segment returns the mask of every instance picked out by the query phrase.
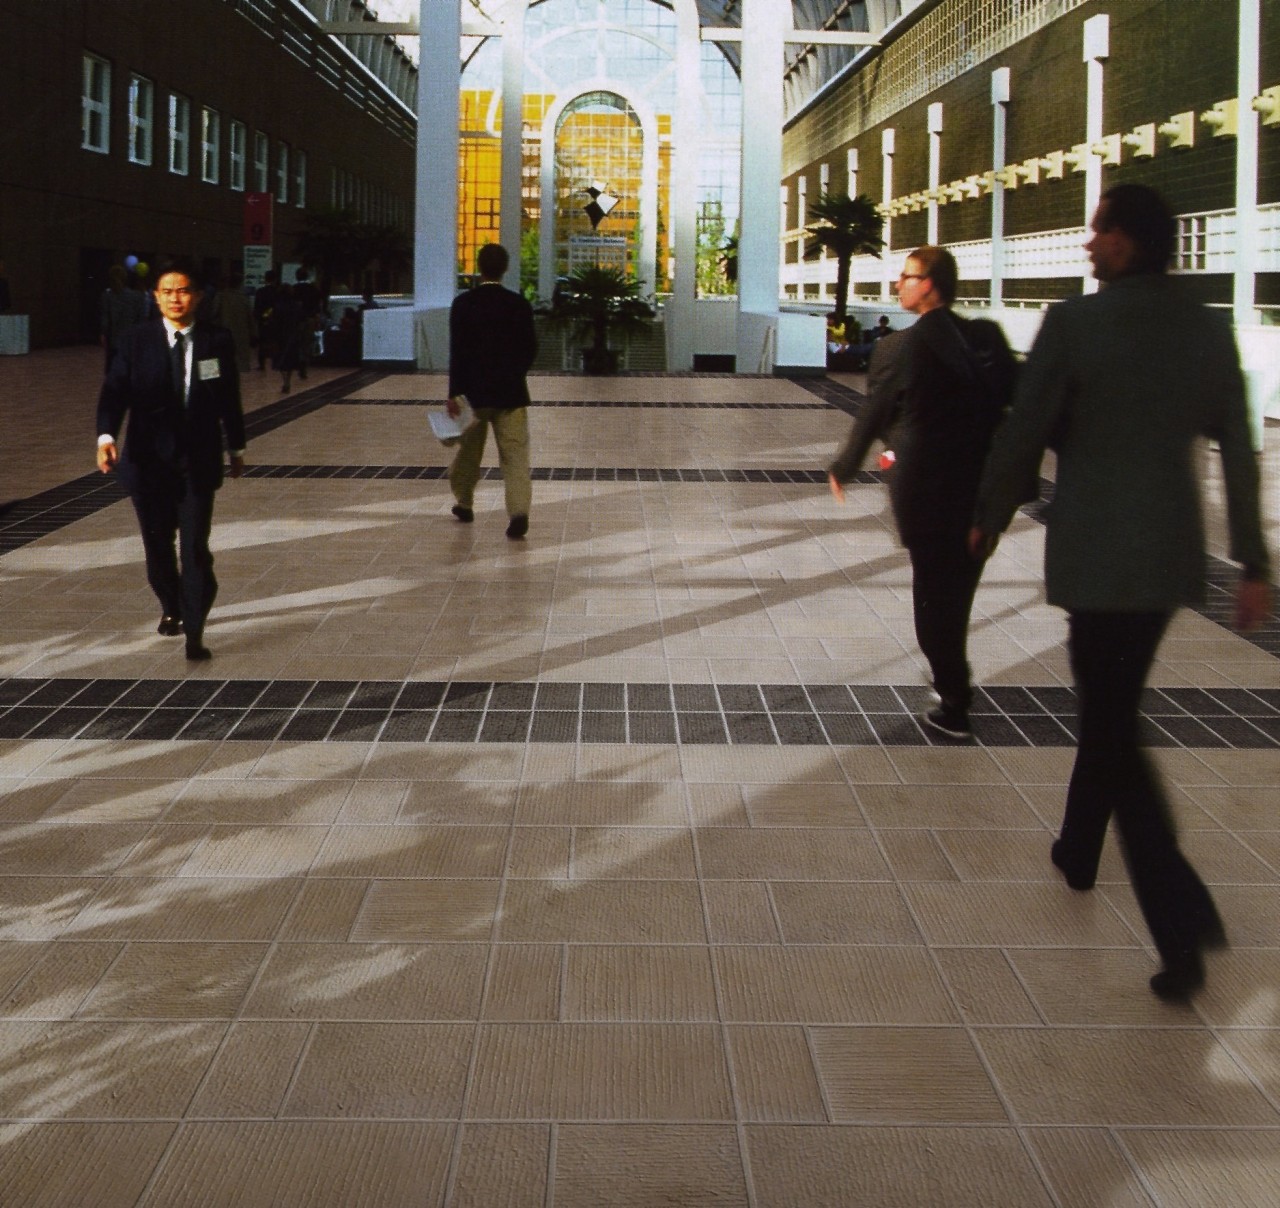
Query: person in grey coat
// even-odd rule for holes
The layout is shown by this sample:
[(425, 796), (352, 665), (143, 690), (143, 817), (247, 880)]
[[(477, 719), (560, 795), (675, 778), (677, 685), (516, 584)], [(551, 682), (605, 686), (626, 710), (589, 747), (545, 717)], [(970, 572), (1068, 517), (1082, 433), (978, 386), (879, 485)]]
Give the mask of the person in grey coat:
[(1047, 513), (1045, 570), (1048, 601), (1068, 611), (1070, 659), (1077, 692), (1079, 741), (1060, 834), (1050, 856), (1074, 890), (1092, 889), (1109, 820), (1114, 814), (1131, 881), (1163, 966), (1150, 980), (1152, 990), (1163, 999), (1184, 1001), (1205, 982), (1203, 951), (1225, 944), (1225, 932), (1210, 893), (1180, 850), (1168, 802), (1138, 743), (1138, 706), (1157, 648), (1175, 610), (1203, 599), (1205, 549), (1198, 476), (1200, 438), (1209, 437), (1219, 444), (1227, 496), (1231, 557), (1244, 566), (1236, 596), (1236, 624), (1247, 632), (1270, 612), (1269, 561), (1260, 519), (1258, 458), (1252, 445), (1241, 369), (1230, 327), (1165, 275), (1175, 247), (1176, 223), (1159, 195), (1144, 185), (1120, 185), (1103, 194), (1086, 248), (1102, 290), (1063, 302), (1049, 309), (1019, 382), (1013, 411), (997, 435), (981, 481), (970, 543), (975, 552), (988, 554), (1016, 511), (1017, 487), (1050, 446), (1057, 451), (1057, 486)]

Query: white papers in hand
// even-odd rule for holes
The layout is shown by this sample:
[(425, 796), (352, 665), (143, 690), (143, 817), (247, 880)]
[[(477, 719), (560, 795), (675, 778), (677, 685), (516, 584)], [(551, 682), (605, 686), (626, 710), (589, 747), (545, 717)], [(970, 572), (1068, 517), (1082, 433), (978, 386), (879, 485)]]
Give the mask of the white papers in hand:
[(444, 444), (448, 445), (457, 443), (465, 431), (475, 423), (474, 411), (464, 397), (460, 396), (456, 399), (460, 408), (460, 413), (456, 418), (450, 415), (446, 408), (433, 408), (428, 413), (428, 419), (434, 435)]

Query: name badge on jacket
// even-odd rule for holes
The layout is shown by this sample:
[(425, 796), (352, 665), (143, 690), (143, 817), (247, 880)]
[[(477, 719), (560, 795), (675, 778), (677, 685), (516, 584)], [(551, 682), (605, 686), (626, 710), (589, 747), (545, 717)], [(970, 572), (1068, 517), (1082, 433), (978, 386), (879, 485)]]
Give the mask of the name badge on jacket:
[(220, 368), (219, 361), (215, 358), (207, 358), (199, 361), (197, 365), (198, 374), (200, 381), (211, 381), (220, 379)]

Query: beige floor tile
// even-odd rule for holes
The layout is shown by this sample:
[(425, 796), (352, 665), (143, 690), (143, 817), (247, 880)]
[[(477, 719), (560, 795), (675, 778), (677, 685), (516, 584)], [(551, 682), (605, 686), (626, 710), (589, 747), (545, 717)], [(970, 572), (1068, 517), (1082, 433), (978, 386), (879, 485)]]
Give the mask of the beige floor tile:
[(934, 832), (929, 830), (881, 829), (876, 832), (876, 837), (894, 879), (901, 883), (913, 881), (959, 881), (958, 871), (946, 854)]
[[(80, 943), (73, 941), (62, 941), (52, 944), (30, 943), (5, 945), (10, 986), (4, 997), (0, 1011), (6, 1018), (69, 1019), (73, 1017), (120, 954), (122, 946), (116, 943)], [(24, 952), (28, 955), (24, 964), (16, 964)]]
[(1147, 991), (1146, 982), (1159, 966), (1147, 953), (1114, 949), (1015, 949), (1008, 949), (1007, 957), (1047, 1023), (1057, 1026), (1093, 1026), (1128, 1025), (1153, 1028), (1169, 1024), (1169, 1008)]
[(399, 877), (421, 877), (444, 876), (475, 878), (494, 877), (500, 874), (507, 841), (507, 828), (493, 826), (336, 826), (330, 831), (316, 860), (316, 869), (325, 875)]
[(469, 1124), (463, 1126), (451, 1177), (453, 1192), (448, 1201), (452, 1208), (545, 1208), (552, 1147), (550, 1126), (519, 1124)]
[(1061, 876), (1049, 860), (1049, 849), (1053, 836), (1043, 831), (1019, 830), (952, 830), (938, 829), (934, 835), (946, 858), (964, 881), (1035, 881), (1060, 882)]
[(734, 1091), (740, 1119), (757, 1122), (828, 1123), (829, 1115), (815, 1067), (813, 1053), (806, 1030), (798, 1027), (735, 1026), (726, 1030), (733, 1069)]
[(268, 949), (262, 944), (211, 943), (132, 943), (126, 946), (75, 1013), (82, 1019), (205, 1019), (230, 1018), (236, 1013)]
[(169, 879), (142, 877), (116, 877), (105, 882), (91, 904), (77, 918), (72, 932), (80, 939), (253, 941), (273, 939), (298, 890), (295, 882), (240, 879)]
[(743, 792), (751, 825), (758, 827), (799, 827), (862, 826), (864, 821), (854, 790), (845, 784), (810, 784), (800, 785), (788, 784), (760, 786), (754, 785), (744, 786)]
[(1280, 1182), (1280, 1148), (1276, 1131), (1134, 1130), (1121, 1133), (1121, 1142), (1154, 1191), (1162, 1208), (1195, 1208), (1211, 1204), (1228, 1204), (1235, 1208), (1267, 1208), (1275, 1203), (1275, 1188)]
[(703, 876), (719, 879), (765, 880), (832, 880), (851, 881), (888, 879), (888, 872), (870, 831), (865, 829), (822, 830), (773, 828), (756, 830), (730, 828), (701, 827), (695, 835)]
[(961, 785), (1006, 785), (1006, 777), (991, 753), (984, 749), (967, 748), (897, 747), (888, 749), (889, 756), (905, 784), (920, 785), (926, 784), (954, 786)]
[[(83, 778), (64, 785), (60, 782), (47, 782), (47, 788), (56, 790), (64, 788), (40, 815), (41, 820), (70, 824), (109, 824), (153, 821), (164, 813), (181, 790), (181, 786), (169, 781), (142, 780), (126, 781)], [(19, 799), (5, 798), (5, 817), (15, 820), (25, 807), (20, 794)], [(31, 794), (37, 792), (42, 782), (28, 782)]]
[(558, 1208), (597, 1208), (605, 1204), (619, 1208), (650, 1208), (658, 1204), (694, 1208), (710, 1204), (745, 1207), (749, 1202), (741, 1152), (736, 1131), (730, 1127), (702, 1126), (616, 1125), (572, 1124), (556, 1130), (554, 1194)]
[(689, 813), (695, 826), (750, 826), (750, 819), (746, 809), (744, 787), (737, 785), (719, 783), (688, 785)]
[[(404, 783), (405, 790), (394, 820), (405, 823), (428, 825), (506, 825), (513, 821), (517, 789), (513, 782), (468, 782), (464, 783), (419, 780), (408, 782), (388, 782), (398, 785)], [(372, 822), (378, 820), (368, 817), (360, 820)], [(343, 815), (351, 808), (350, 800)]]
[(303, 883), (278, 934), (280, 941), (301, 942), (340, 942), (349, 939), (371, 882), (361, 879), (311, 878)]
[(525, 945), (503, 944), (493, 948), (482, 1016), (489, 1022), (554, 1022), (561, 1018), (564, 955), (566, 950), (563, 946), (548, 944)]
[(0, 876), (27, 875), (60, 876), (98, 876), (110, 874), (127, 861), (134, 848), (147, 834), (149, 827), (144, 823), (130, 824), (61, 824), (45, 826), (22, 835), (20, 844), (13, 841), (18, 837), (8, 828), (7, 842), (0, 843)]
[(232, 825), (319, 825), (335, 822), (354, 781), (338, 779), (273, 780), (209, 779), (192, 782), (166, 812), (165, 823), (198, 823)]
[(934, 948), (933, 953), (963, 1020), (970, 1025), (1035, 1025), (1045, 1022), (1004, 951), (991, 948)]
[(1050, 1186), (1063, 1204), (1106, 1204), (1110, 1208), (1154, 1208), (1155, 1203), (1145, 1191), (1140, 1177), (1112, 1133), (1101, 1129), (1079, 1128), (1036, 1128), (1024, 1130), (1023, 1134), (1045, 1173)]
[(1275, 807), (1275, 791), (1269, 786), (1234, 786), (1202, 786), (1185, 789), (1186, 794), (1222, 826), (1234, 829), (1259, 830), (1280, 830), (1280, 814)]
[(774, 944), (782, 942), (779, 923), (767, 884), (763, 882), (706, 880), (701, 883), (705, 897), (710, 941), (716, 944)]
[(567, 950), (563, 1019), (571, 1021), (598, 1022), (694, 1022), (715, 1020), (718, 1016), (710, 956), (705, 948), (694, 946), (669, 947), (572, 945)]
[(924, 949), (875, 946), (854, 947), (815, 946), (802, 948), (726, 947), (713, 949), (726, 1021), (742, 1023), (886, 1023), (931, 1024), (956, 1022), (956, 1013)]
[(232, 1026), (187, 1114), (193, 1118), (227, 1119), (273, 1117), (278, 1113), (312, 1029), (312, 1024), (299, 1022), (238, 1022)]
[(823, 882), (779, 881), (772, 884), (770, 890), (786, 944), (892, 944), (909, 945), (921, 943), (921, 937), (897, 887), (889, 883), (839, 884)]
[(486, 952), (480, 944), (311, 944), (284, 944), (273, 949), (243, 1009), (244, 1019), (376, 1020), (475, 1020), (479, 1013)]
[(1132, 935), (1099, 894), (1074, 894), (1063, 886), (986, 883), (956, 884), (914, 883), (902, 888), (929, 942), (946, 945), (1080, 947), (1132, 947)]
[(1238, 947), (1280, 948), (1280, 897), (1272, 886), (1223, 885), (1214, 887), (1213, 894), (1225, 924), (1230, 942)]
[(178, 876), (205, 877), (284, 877), (305, 875), (313, 865), (328, 833), (327, 827), (318, 826), (274, 826), (213, 826), (177, 872)]
[(461, 1113), (474, 1028), (458, 1024), (365, 1021), (357, 1022), (325, 1022), (317, 1025), (307, 1044), (282, 1109), (282, 1115), (293, 1117), (388, 1119), (456, 1119)]
[(573, 831), (570, 879), (583, 881), (656, 879), (665, 881), (696, 878), (696, 872), (692, 837), (689, 828), (579, 827)]
[(993, 1205), (1016, 1205), (1020, 1208), (1046, 1208), (1053, 1203), (1013, 1128), (977, 1127), (920, 1127), (904, 1128), (843, 1126), (820, 1129), (806, 1126), (752, 1125), (746, 1128), (747, 1154), (757, 1204), (762, 1208), (798, 1208), (802, 1205), (875, 1205), (879, 1208), (919, 1208), (923, 1205), (945, 1205), (949, 1208), (989, 1208)]
[(1017, 828), (1039, 831), (1043, 825), (1016, 789), (1004, 784), (976, 785), (920, 785), (866, 784), (857, 786), (858, 798), (870, 824), (877, 827), (1010, 829)]
[(498, 937), (503, 943), (700, 943), (705, 941), (705, 926), (697, 885), (691, 881), (619, 881), (599, 882), (513, 880), (506, 885)]
[(1280, 999), (1275, 990), (1280, 984), (1280, 948), (1243, 948), (1238, 946), (1211, 956), (1208, 961), (1208, 975), (1205, 990), (1195, 999), (1196, 1011), (1212, 1024), (1227, 1027), (1280, 1028)]
[(1079, 1125), (1146, 1126), (1150, 1125), (1280, 1127), (1280, 1114), (1245, 1077), (1220, 1042), (1207, 1033), (1162, 1029), (988, 1029), (974, 1034), (1017, 1121), (1035, 1125)]
[(226, 1029), (226, 1023), (185, 1022), (5, 1021), (0, 1022), (0, 1059), (9, 1073), (0, 1086), (0, 1118), (164, 1119), (182, 1116)]
[(578, 1120), (725, 1121), (733, 1117), (729, 1081), (719, 1029), (707, 1024), (588, 1024), (566, 1023), (559, 1025), (482, 1025), (468, 1105), (469, 1117), (483, 1119)]
[(1260, 1086), (1273, 1104), (1280, 1105), (1280, 1039), (1275, 1028), (1234, 1028), (1220, 1032), (1220, 1038), (1242, 1068), (1242, 1073), (1238, 1074), (1224, 1065), (1215, 1071), (1222, 1081), (1227, 1082), (1239, 1079), (1246, 1075)]
[(403, 941), (408, 942), (458, 940), (485, 942), (489, 940), (495, 922), (500, 885), (498, 880), (435, 880), (375, 881), (370, 887), (350, 936), (353, 942)]
[(571, 856), (573, 847), (573, 830), (568, 827), (537, 826), (515, 828), (511, 834), (506, 870), (507, 876), (522, 879), (569, 880)]
[(0, 1183), (8, 1203), (40, 1205), (136, 1204), (177, 1127), (173, 1122), (51, 1121), (0, 1126)]
[(527, 783), (520, 786), (515, 817), (517, 824), (540, 826), (633, 826), (648, 827), (685, 825), (688, 820), (681, 786), (676, 783), (636, 783), (592, 781), (584, 783)]
[(819, 1027), (811, 1029), (810, 1042), (818, 1075), (834, 1123), (891, 1124), (1004, 1123), (1008, 1117), (964, 1028), (851, 1028)]
[[(180, 1202), (197, 1186), (206, 1202), (248, 1208), (318, 1208), (323, 1204), (360, 1203), (395, 1205), (440, 1201), (446, 1184), (454, 1126), (447, 1123), (354, 1121), (211, 1121), (184, 1125), (142, 1204), (146, 1208), (163, 1208)], [(242, 1160), (247, 1152), (261, 1156), (250, 1166)]]

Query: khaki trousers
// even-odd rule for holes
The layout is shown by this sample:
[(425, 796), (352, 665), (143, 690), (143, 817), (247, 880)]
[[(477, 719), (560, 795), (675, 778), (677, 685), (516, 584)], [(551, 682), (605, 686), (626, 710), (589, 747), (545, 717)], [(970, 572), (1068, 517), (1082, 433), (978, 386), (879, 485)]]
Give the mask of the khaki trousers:
[(485, 449), (488, 427), (493, 428), (504, 485), (506, 510), (509, 516), (529, 516), (532, 493), (530, 473), (527, 407), (511, 409), (475, 408), (476, 423), (464, 433), (450, 469), (449, 482), (456, 501), (461, 507), (473, 507), (474, 490), (480, 475), (480, 465)]

